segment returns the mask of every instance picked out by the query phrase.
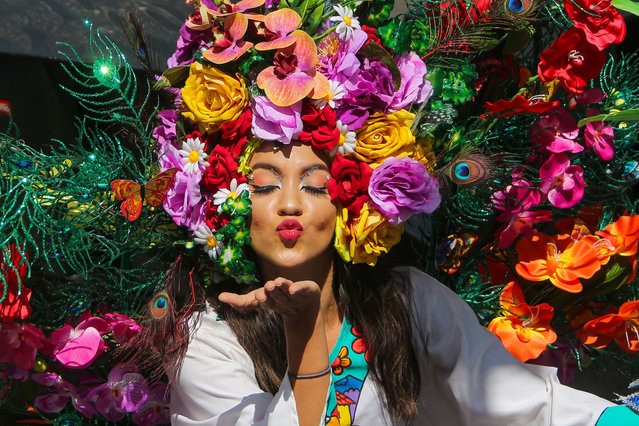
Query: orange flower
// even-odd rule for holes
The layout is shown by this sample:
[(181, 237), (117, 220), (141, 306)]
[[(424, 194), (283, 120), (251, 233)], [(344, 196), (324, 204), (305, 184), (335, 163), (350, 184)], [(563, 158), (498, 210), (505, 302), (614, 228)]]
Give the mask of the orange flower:
[(338, 356), (335, 359), (331, 365), (332, 370), (334, 375), (338, 375), (342, 374), (345, 368), (350, 366), (352, 362), (350, 358), (348, 358), (348, 347), (344, 346), (340, 349)]
[(554, 311), (553, 307), (546, 303), (534, 306), (526, 304), (523, 292), (517, 282), (513, 281), (504, 286), (500, 298), (500, 305), (504, 316), (493, 318), (487, 329), (498, 336), (508, 351), (521, 361), (538, 358), (548, 345), (556, 340), (557, 336), (550, 324)]
[(618, 255), (627, 257), (631, 257), (631, 262), (633, 270), (630, 276), (626, 281), (627, 284), (635, 279), (637, 267), (637, 259), (635, 255), (638, 251), (639, 239), (639, 213), (631, 216), (621, 216), (618, 220), (604, 228), (604, 230), (595, 233), (609, 243), (606, 247), (610, 249), (610, 255)]
[(632, 354), (639, 352), (639, 300), (622, 303), (618, 313), (604, 315), (588, 322), (576, 333), (578, 338), (585, 344), (593, 346), (597, 348), (604, 348), (614, 339), (617, 345), (623, 350)]
[(516, 271), (522, 278), (532, 281), (542, 281), (549, 280), (554, 286), (571, 293), (577, 293), (583, 290), (580, 278), (589, 279), (600, 269), (603, 260), (607, 261), (607, 257), (601, 253), (600, 239), (591, 235), (586, 235), (575, 242), (569, 235), (563, 234), (552, 237), (539, 232), (530, 239), (523, 238), (516, 244), (516, 250), (519, 256), (519, 262), (516, 266)]

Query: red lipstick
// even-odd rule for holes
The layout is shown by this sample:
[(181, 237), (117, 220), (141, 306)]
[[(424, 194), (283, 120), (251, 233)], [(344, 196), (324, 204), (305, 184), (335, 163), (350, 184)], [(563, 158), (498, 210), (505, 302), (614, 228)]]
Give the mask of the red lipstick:
[(303, 228), (299, 221), (292, 219), (286, 219), (280, 223), (276, 229), (276, 231), (282, 239), (289, 241), (294, 241), (300, 237), (303, 231)]

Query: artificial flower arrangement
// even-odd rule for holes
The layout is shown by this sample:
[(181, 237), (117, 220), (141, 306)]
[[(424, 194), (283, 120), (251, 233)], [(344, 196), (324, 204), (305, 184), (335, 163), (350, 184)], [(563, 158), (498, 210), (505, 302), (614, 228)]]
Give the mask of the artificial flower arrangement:
[[(605, 50), (623, 41), (626, 26), (616, 7), (633, 9), (622, 1), (567, 0), (562, 2), (427, 1), (410, 3), (406, 15), (391, 16), (393, 2), (344, 2), (243, 0), (239, 2), (199, 0), (180, 31), (177, 48), (166, 69), (153, 78), (170, 103), (159, 109), (138, 86), (135, 75), (119, 50), (98, 34), (91, 37), (93, 62), (77, 61), (67, 69), (82, 88), (69, 90), (87, 109), (77, 144), (46, 155), (32, 150), (9, 131), (1, 137), (2, 282), (0, 345), (0, 393), (4, 409), (64, 424), (82, 424), (85, 418), (152, 424), (168, 422), (166, 382), (152, 380), (148, 366), (115, 361), (112, 352), (153, 327), (149, 318), (170, 318), (171, 297), (164, 286), (179, 260), (194, 259), (207, 276), (211, 268), (242, 282), (255, 280), (256, 268), (243, 251), (250, 243), (247, 222), (251, 211), (249, 158), (263, 140), (286, 144), (298, 140), (326, 151), (332, 160), (327, 190), (338, 207), (335, 248), (343, 260), (373, 265), (401, 239), (404, 226), (426, 243), (426, 253), (415, 253), (422, 267), (462, 295), (513, 355), (524, 361), (560, 366), (560, 379), (570, 380), (571, 366), (612, 353), (627, 366), (639, 348), (636, 266), (639, 225), (635, 192), (639, 175), (636, 122), (637, 84), (635, 55), (610, 60)], [(99, 124), (127, 127), (132, 147)], [(420, 212), (431, 215), (425, 228), (408, 219)], [(539, 56), (524, 48), (532, 44), (543, 46)]]

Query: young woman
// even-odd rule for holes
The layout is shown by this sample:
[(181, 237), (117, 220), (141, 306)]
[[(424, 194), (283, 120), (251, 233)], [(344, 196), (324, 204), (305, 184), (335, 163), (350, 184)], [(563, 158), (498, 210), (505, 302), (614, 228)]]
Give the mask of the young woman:
[(172, 424), (265, 424), (318, 425), (326, 420), (327, 424), (380, 424), (594, 425), (604, 410), (614, 404), (594, 396), (559, 384), (553, 369), (522, 364), (507, 352), (496, 337), (478, 324), (475, 314), (457, 295), (426, 275), (413, 268), (349, 267), (334, 254), (333, 241), (337, 211), (326, 190), (330, 167), (326, 154), (306, 144), (296, 142), (283, 146), (265, 142), (251, 158), (252, 174), (249, 181), (253, 208), (250, 223), (251, 247), (257, 257), (262, 285), (244, 293), (220, 293), (217, 300), (212, 300), (197, 321), (188, 349), (171, 389)]

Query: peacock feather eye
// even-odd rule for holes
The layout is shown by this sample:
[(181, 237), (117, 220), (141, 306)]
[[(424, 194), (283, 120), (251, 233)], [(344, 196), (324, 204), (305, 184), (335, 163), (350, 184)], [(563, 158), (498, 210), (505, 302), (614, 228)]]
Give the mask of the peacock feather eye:
[(161, 291), (154, 297), (150, 303), (150, 307), (151, 313), (155, 319), (159, 319), (165, 316), (168, 311), (169, 305), (169, 297), (167, 291)]

